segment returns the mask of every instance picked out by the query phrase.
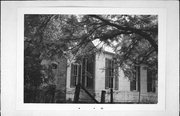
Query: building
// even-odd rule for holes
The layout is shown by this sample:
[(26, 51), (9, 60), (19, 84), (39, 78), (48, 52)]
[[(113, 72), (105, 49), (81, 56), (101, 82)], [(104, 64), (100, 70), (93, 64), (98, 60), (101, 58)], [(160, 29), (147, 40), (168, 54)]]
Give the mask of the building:
[[(130, 79), (124, 76), (124, 74), (120, 67), (114, 68), (116, 64), (113, 58), (114, 54), (112, 48), (105, 46), (103, 52), (93, 52), (88, 54), (90, 55), (85, 55), (78, 60), (72, 59), (71, 61), (64, 58), (56, 58), (56, 60), (48, 62), (48, 64), (52, 64), (55, 78), (56, 91), (55, 98), (55, 102), (73, 102), (74, 98), (75, 90), (77, 83), (80, 82), (83, 87), (98, 101), (101, 102), (101, 96), (103, 90), (105, 93), (105, 103), (111, 102), (111, 88), (113, 88), (113, 103), (140, 103), (138, 102), (145, 103), (157, 103), (157, 80), (155, 80), (153, 75), (148, 70), (146, 66), (142, 64), (136, 68), (136, 72), (133, 79)], [(92, 103), (93, 101), (91, 97), (83, 90), (81, 89), (79, 97), (79, 102), (86, 103)], [(84, 49), (80, 52), (88, 53), (89, 49), (90, 49), (96, 46), (97, 48), (96, 42), (92, 42)], [(118, 75), (115, 74), (118, 72)], [(47, 64), (47, 62), (43, 64)]]

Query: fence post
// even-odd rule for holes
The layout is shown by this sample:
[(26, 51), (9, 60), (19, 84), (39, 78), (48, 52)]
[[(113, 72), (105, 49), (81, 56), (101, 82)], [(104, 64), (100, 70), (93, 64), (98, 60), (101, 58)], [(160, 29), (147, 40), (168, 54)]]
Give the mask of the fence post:
[(110, 102), (113, 103), (113, 88), (111, 88), (110, 91)]
[(101, 103), (105, 103), (105, 97), (106, 91), (102, 90), (101, 93)]
[(74, 97), (74, 103), (78, 103), (79, 101), (80, 88), (80, 84), (76, 85)]
[(113, 103), (113, 78), (114, 80), (113, 76), (110, 81), (111, 81), (111, 84), (110, 87), (111, 85), (110, 90), (110, 102)]

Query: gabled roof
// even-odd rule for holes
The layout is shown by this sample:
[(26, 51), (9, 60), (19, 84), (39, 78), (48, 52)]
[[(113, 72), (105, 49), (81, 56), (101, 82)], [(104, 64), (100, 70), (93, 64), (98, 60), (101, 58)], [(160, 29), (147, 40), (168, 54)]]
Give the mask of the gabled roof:
[(97, 49), (103, 48), (101, 49), (105, 52), (112, 53), (114, 54), (115, 53), (114, 49), (106, 44), (102, 41), (101, 41), (98, 39), (94, 40), (92, 42)]

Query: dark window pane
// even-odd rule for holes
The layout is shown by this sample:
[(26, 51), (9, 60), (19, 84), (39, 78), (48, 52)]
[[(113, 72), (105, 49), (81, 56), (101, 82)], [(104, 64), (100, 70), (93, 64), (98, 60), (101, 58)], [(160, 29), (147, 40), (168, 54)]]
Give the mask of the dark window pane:
[(151, 70), (147, 70), (147, 92), (155, 92), (155, 72), (154, 74)]
[(130, 89), (131, 91), (136, 90), (136, 78), (133, 78), (133, 80), (131, 80), (130, 85)]
[(112, 88), (110, 87), (114, 88), (114, 82), (117, 84), (115, 84), (117, 90), (117, 86), (116, 85), (118, 85), (118, 81), (116, 82), (112, 80), (114, 80), (114, 74), (115, 76), (114, 72), (115, 74), (114, 70), (115, 72), (114, 67), (114, 61), (111, 59), (105, 59), (105, 88), (107, 89), (108, 88)]
[(108, 65), (109, 67), (108, 63), (108, 59), (105, 59), (105, 88), (109, 88), (109, 76)]
[(133, 91), (135, 90), (138, 91), (140, 90), (140, 66), (135, 66), (135, 72), (133, 73), (133, 77), (131, 78), (133, 78), (130, 83), (130, 90)]

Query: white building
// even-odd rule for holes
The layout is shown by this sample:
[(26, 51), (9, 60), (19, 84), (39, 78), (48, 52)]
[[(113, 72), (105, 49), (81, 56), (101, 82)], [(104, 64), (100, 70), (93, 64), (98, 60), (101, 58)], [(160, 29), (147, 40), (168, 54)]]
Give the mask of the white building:
[[(139, 103), (137, 102), (146, 103), (157, 103), (157, 81), (155, 81), (153, 76), (149, 73), (148, 75), (148, 69), (147, 71), (146, 65), (142, 65), (137, 68), (137, 72), (135, 75), (135, 79), (130, 81), (130, 79), (124, 76), (124, 75), (123, 71), (119, 68), (114, 69), (115, 64), (113, 58), (114, 54), (112, 49), (107, 47), (105, 47), (103, 52), (98, 53), (94, 53), (88, 56), (83, 58), (79, 61), (68, 61), (60, 59), (56, 60), (59, 62), (57, 66), (58, 67), (54, 69), (55, 74), (55, 78), (56, 88), (59, 93), (57, 92), (55, 96), (56, 96), (56, 101), (54, 102), (60, 102), (64, 101), (69, 102), (73, 102), (74, 98), (76, 84), (78, 83), (78, 79), (80, 76), (80, 82), (83, 87), (87, 89), (96, 100), (100, 102), (101, 100), (101, 95), (102, 91), (106, 91), (105, 98), (105, 102), (110, 102), (111, 97), (110, 93), (110, 89), (113, 85), (113, 102), (116, 103), (125, 103), (130, 102)], [(93, 102), (92, 100), (87, 93), (85, 93), (81, 88), (79, 99), (80, 102)], [(88, 46), (92, 46), (94, 47), (96, 43), (92, 43)], [(83, 51), (88, 52), (89, 47), (86, 47), (88, 48), (83, 50)], [(115, 70), (118, 71), (118, 76), (115, 75)]]

